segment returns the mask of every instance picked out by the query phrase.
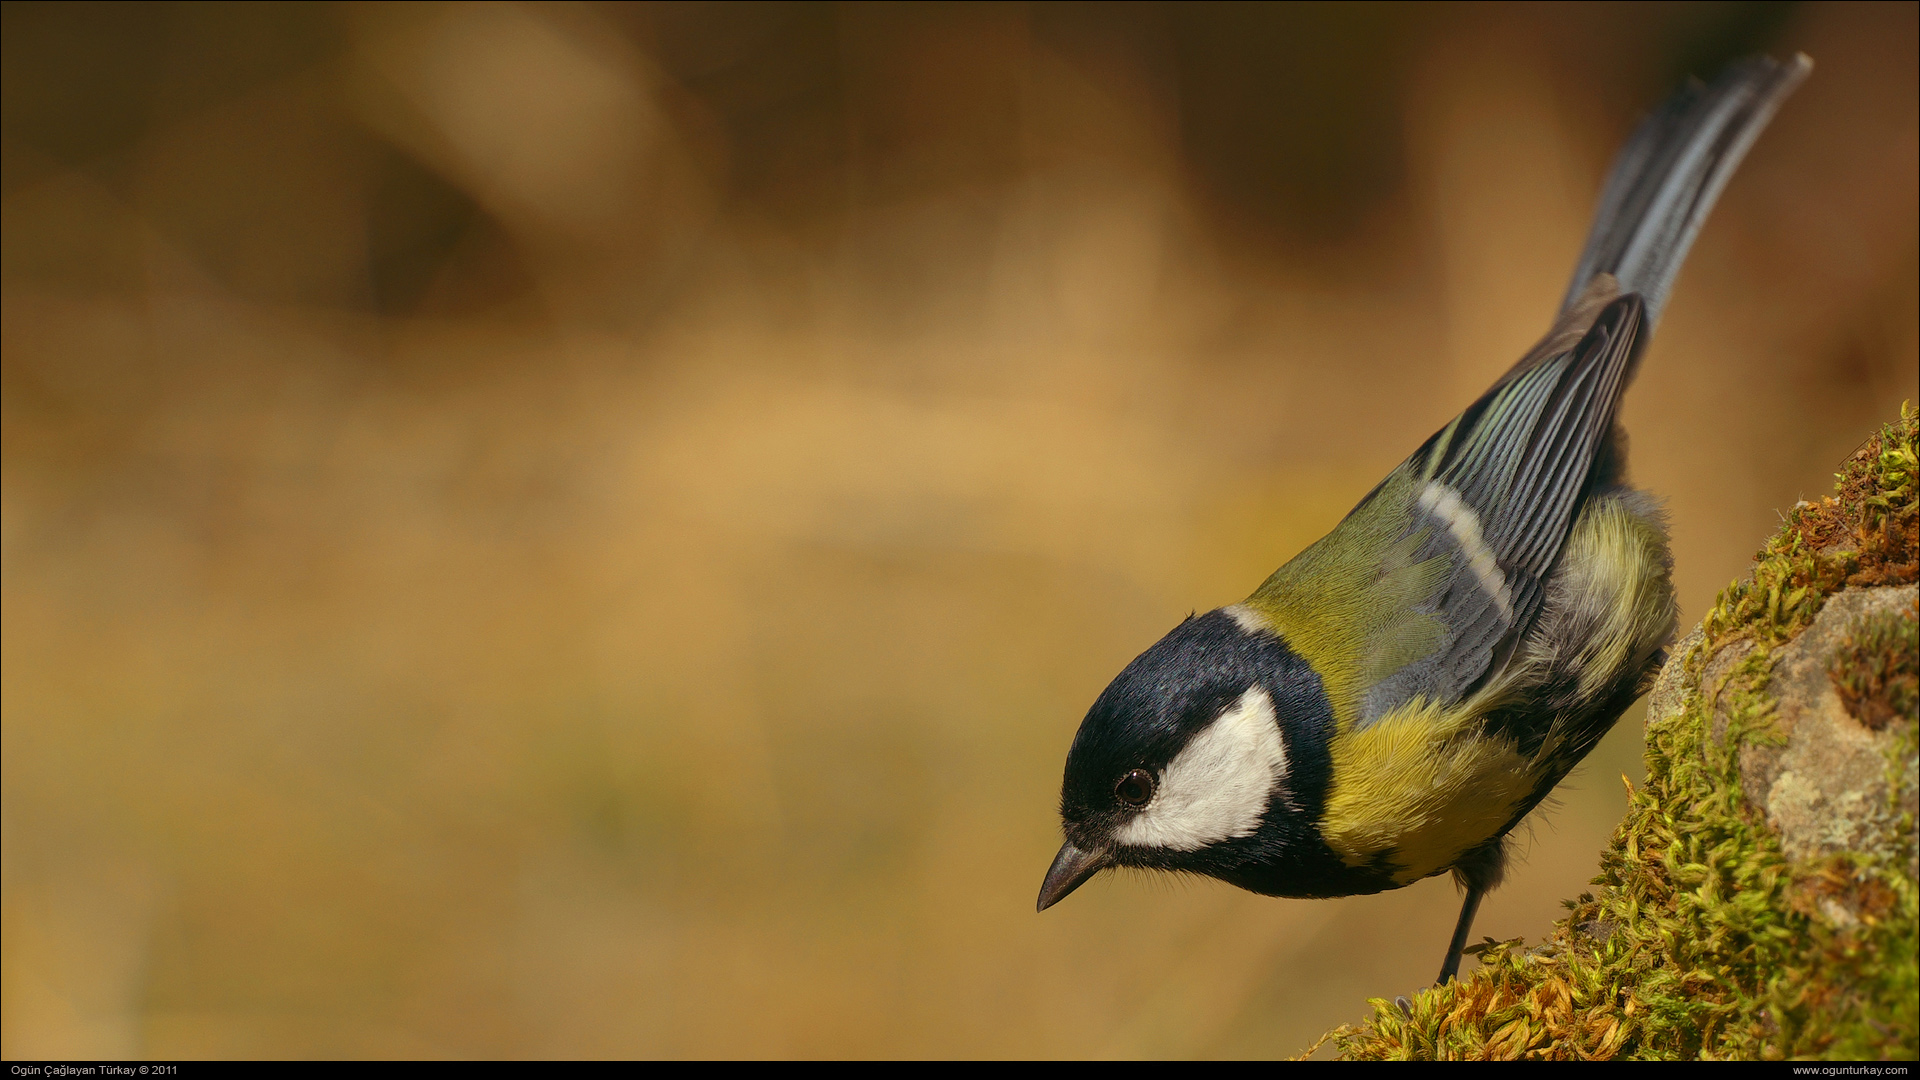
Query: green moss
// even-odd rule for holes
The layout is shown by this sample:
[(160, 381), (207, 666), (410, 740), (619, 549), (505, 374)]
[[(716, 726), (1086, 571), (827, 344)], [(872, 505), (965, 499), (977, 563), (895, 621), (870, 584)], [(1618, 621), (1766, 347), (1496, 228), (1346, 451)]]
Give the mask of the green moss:
[(1868, 586), (1916, 580), (1916, 472), (1915, 415), (1907, 405), (1900, 421), (1886, 427), (1849, 458), (1836, 478), (1836, 494), (1817, 503), (1801, 503), (1790, 511), (1781, 529), (1758, 554), (1751, 578), (1727, 587), (1702, 623), (1703, 632), (1715, 648), (1744, 637), (1775, 645), (1790, 639), (1809, 624), (1829, 594), (1847, 586)]
[[(1648, 723), (1646, 780), (1603, 854), (1596, 890), (1578, 898), (1544, 944), (1528, 951), (1518, 941), (1480, 945), (1481, 967), (1465, 979), (1417, 994), (1406, 1006), (1375, 999), (1371, 1018), (1328, 1034), (1343, 1057), (1356, 1059), (1461, 1058), (1913, 1058), (1916, 1053), (1916, 890), (1906, 855), (1915, 822), (1900, 814), (1893, 844), (1800, 863), (1787, 859), (1763, 816), (1745, 807), (1738, 759), (1740, 747), (1778, 741), (1768, 683), (1775, 653), (1809, 624), (1831, 594), (1847, 587), (1915, 581), (1916, 413), (1904, 407), (1899, 422), (1887, 426), (1842, 466), (1834, 497), (1797, 507), (1757, 557), (1753, 575), (1723, 591), (1682, 663), (1691, 686), (1709, 674), (1718, 693), (1688, 694), (1685, 707)], [(1914, 630), (1871, 625), (1856, 636), (1841, 675), (1859, 701), (1910, 702)], [(1912, 775), (1913, 721), (1911, 704), (1888, 718), (1902, 733), (1889, 757), (1896, 814)]]
[(1893, 719), (1914, 717), (1920, 697), (1920, 620), (1912, 613), (1888, 611), (1876, 615), (1862, 628), (1834, 658), (1829, 672), (1838, 693), (1850, 714), (1872, 730), (1884, 729)]

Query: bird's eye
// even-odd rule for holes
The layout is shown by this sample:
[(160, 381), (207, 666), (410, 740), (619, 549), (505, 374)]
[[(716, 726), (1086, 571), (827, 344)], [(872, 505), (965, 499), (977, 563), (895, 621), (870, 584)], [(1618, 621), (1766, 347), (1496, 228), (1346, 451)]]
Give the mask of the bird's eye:
[(1154, 795), (1154, 781), (1152, 775), (1144, 770), (1135, 769), (1123, 776), (1116, 787), (1116, 797), (1127, 806), (1138, 807), (1146, 805)]

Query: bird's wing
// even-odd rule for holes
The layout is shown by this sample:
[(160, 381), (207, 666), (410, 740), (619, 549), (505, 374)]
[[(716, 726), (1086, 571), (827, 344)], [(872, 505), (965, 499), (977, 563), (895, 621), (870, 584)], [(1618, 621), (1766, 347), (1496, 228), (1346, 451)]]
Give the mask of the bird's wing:
[(1334, 531), (1275, 573), (1243, 606), (1282, 636), (1316, 668), (1340, 721), (1364, 724), (1415, 697), (1451, 704), (1501, 668), (1540, 613), (1542, 581), (1551, 570), (1591, 480), (1612, 469), (1594, 467), (1610, 436), (1616, 404), (1692, 241), (1741, 158), (1812, 64), (1798, 55), (1785, 64), (1761, 57), (1735, 64), (1711, 85), (1689, 85), (1644, 121), (1617, 158), (1560, 316), (1549, 335), (1482, 397), (1370, 493)]
[(1608, 278), (1519, 367), (1434, 436), (1360, 503), (1334, 531), (1278, 571), (1246, 602), (1308, 659), (1321, 675), (1338, 716), (1363, 724), (1418, 696), (1440, 704), (1458, 701), (1507, 660), (1541, 611), (1544, 581), (1559, 556), (1641, 344), (1644, 306), (1638, 296), (1611, 297)]

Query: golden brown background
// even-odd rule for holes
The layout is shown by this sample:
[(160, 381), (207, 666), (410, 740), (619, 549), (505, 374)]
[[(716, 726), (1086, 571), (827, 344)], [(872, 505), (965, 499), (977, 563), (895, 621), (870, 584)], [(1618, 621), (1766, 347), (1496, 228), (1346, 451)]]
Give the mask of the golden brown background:
[[(6, 5), (4, 31), (3, 1045), (5, 1056), (400, 1055), (1258, 1055), (1294, 1053), (1316, 1033), (1431, 980), (1458, 902), (1447, 880), (1348, 901), (1271, 901), (1207, 882), (1111, 876), (1041, 917), (1032, 901), (1056, 842), (1055, 787), (1072, 730), (1108, 677), (1187, 613), (1239, 599), (1477, 393), (1546, 326), (1614, 146), (1677, 80), (1753, 50), (1814, 55), (1818, 69), (1757, 146), (1703, 234), (1625, 411), (1639, 481), (1670, 499), (1684, 617), (1691, 623), (1796, 498), (1825, 491), (1836, 462), (1916, 389), (1916, 6), (1760, 4), (1507, 7), (765, 4), (644, 6)], [(1561, 793), (1477, 929), (1537, 937), (1589, 877), (1639, 759), (1636, 712)]]

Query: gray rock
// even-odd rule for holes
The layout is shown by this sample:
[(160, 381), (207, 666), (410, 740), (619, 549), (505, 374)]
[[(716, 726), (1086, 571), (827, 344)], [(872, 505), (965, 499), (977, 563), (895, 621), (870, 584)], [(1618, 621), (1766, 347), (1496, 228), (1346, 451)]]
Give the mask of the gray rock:
[[(1764, 807), (1768, 821), (1780, 834), (1783, 851), (1792, 860), (1879, 846), (1892, 840), (1898, 815), (1889, 786), (1889, 760), (1898, 736), (1894, 730), (1872, 731), (1848, 713), (1828, 674), (1831, 661), (1868, 617), (1883, 611), (1913, 611), (1920, 589), (1908, 586), (1843, 591), (1830, 598), (1812, 624), (1776, 655), (1769, 692), (1777, 700), (1776, 725), (1785, 738), (1785, 746), (1746, 746), (1739, 755), (1743, 787), (1749, 806)], [(1916, 786), (1910, 781), (1900, 785), (1904, 812), (1916, 813)], [(1910, 851), (1911, 873), (1920, 876), (1920, 850)]]
[[(1844, 590), (1829, 599), (1811, 626), (1776, 654), (1767, 693), (1776, 701), (1775, 722), (1785, 744), (1742, 747), (1739, 764), (1746, 804), (1763, 810), (1789, 859), (1801, 860), (1849, 850), (1875, 849), (1896, 841), (1900, 812), (1920, 816), (1916, 801), (1915, 762), (1908, 761), (1897, 808), (1889, 790), (1889, 756), (1899, 735), (1893, 730), (1871, 731), (1848, 713), (1828, 675), (1831, 660), (1869, 616), (1887, 610), (1914, 611), (1920, 588), (1908, 586)], [(1702, 635), (1698, 628), (1674, 649), (1651, 692), (1649, 723), (1682, 711), (1693, 694), (1705, 691), (1714, 701), (1711, 730), (1715, 739), (1725, 738), (1730, 705), (1724, 696), (1728, 675), (1754, 650), (1751, 642), (1737, 640), (1708, 659), (1697, 685), (1688, 679), (1682, 661)], [(1907, 837), (1909, 873), (1920, 878), (1920, 852), (1911, 834)]]

